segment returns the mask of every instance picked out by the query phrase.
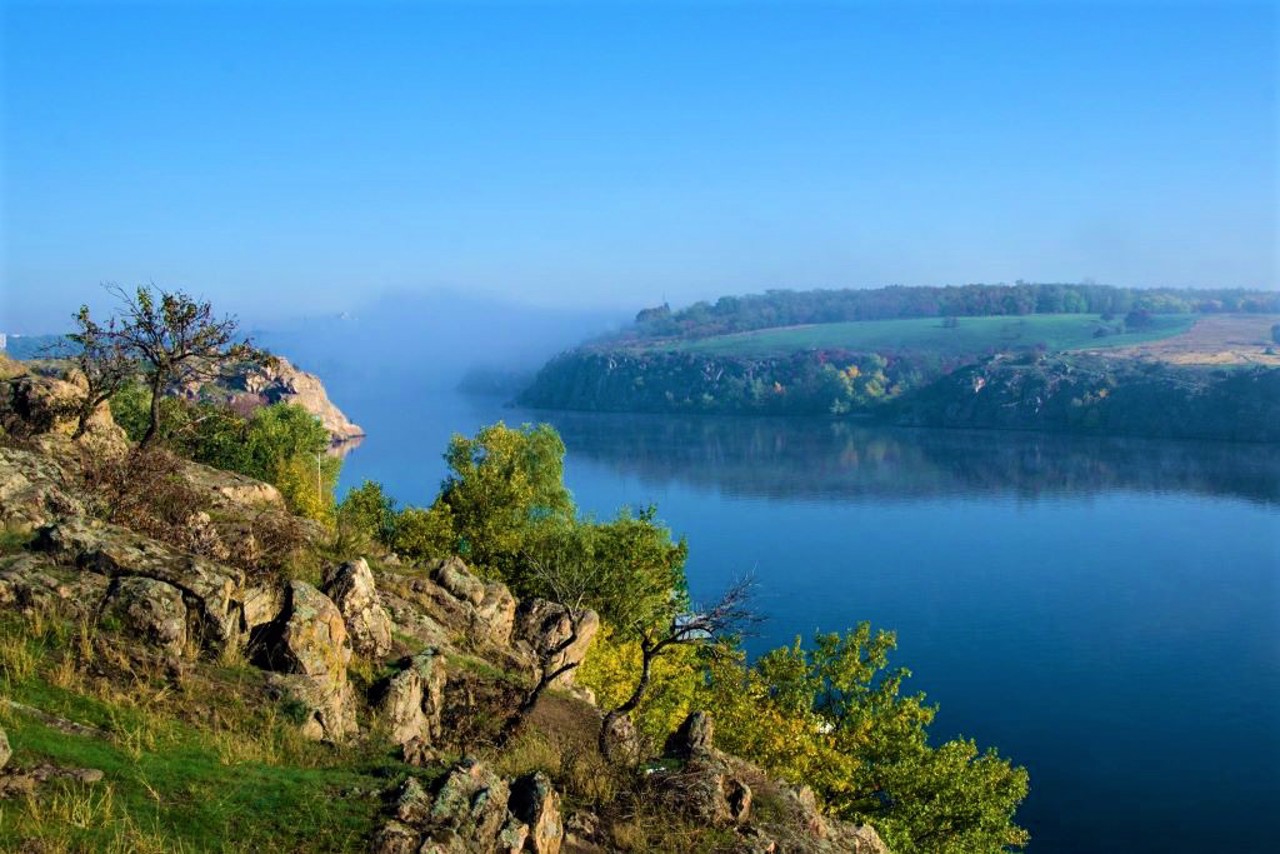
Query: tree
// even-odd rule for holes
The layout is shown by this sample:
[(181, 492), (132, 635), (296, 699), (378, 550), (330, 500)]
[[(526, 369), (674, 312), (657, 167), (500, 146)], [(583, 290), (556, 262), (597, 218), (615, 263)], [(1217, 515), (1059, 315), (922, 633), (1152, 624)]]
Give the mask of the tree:
[(83, 305), (74, 317), (79, 330), (66, 336), (80, 347), (73, 359), (86, 384), (85, 395), (79, 405), (77, 425), (72, 438), (78, 438), (85, 433), (90, 419), (99, 405), (107, 401), (128, 384), (137, 372), (136, 360), (118, 333), (116, 318), (111, 318), (105, 327), (92, 320), (88, 305)]
[(366, 479), (360, 487), (350, 489), (338, 507), (339, 526), (347, 529), (358, 537), (370, 539), (387, 547), (393, 546), (396, 530), (396, 517), (395, 500), (387, 495), (381, 483)]
[(224, 376), (229, 366), (242, 363), (265, 364), (271, 359), (265, 352), (256, 348), (247, 340), (237, 340), (238, 323), (234, 317), (216, 318), (210, 303), (196, 300), (181, 291), (170, 292), (148, 286), (139, 287), (131, 299), (122, 288), (113, 285), (109, 290), (123, 303), (123, 319), (113, 338), (142, 361), (144, 378), (151, 392), (149, 423), (140, 443), (144, 447), (153, 441), (159, 428), (161, 417), (160, 401), (169, 385), (208, 381)]
[(900, 689), (909, 672), (902, 668), (888, 669), (888, 654), (897, 643), (892, 632), (873, 632), (865, 621), (847, 633), (818, 635), (810, 649), (797, 643), (768, 653), (750, 668), (730, 663), (713, 668), (705, 703), (720, 722), (716, 741), (721, 748), (761, 764), (773, 773), (813, 787), (831, 811), (846, 819), (871, 822), (896, 852), (937, 852), (959, 854), (1001, 851), (1026, 844), (1028, 834), (1013, 822), (1014, 813), (1027, 792), (1027, 773), (991, 751), (980, 754), (972, 740), (955, 739), (935, 748), (928, 744), (927, 731), (937, 707), (925, 705), (923, 694), (903, 696)]
[(553, 518), (573, 519), (574, 505), (563, 483), (564, 444), (551, 425), (525, 425), (515, 430), (500, 422), (481, 429), (474, 439), (455, 434), (445, 455), (450, 470), (436, 503), (448, 509), (456, 539), (454, 551), (472, 563), (495, 573), (510, 583), (518, 582), (520, 552), (534, 525)]

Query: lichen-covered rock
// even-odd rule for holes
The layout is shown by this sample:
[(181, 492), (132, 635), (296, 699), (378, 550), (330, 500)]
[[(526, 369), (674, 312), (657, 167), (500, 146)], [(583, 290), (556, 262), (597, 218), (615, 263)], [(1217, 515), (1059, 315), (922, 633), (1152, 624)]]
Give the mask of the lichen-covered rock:
[(378, 597), (375, 581), (366, 561), (362, 558), (341, 565), (331, 576), (325, 585), (324, 590), (341, 612), (351, 639), (354, 650), (358, 653), (376, 659), (386, 655), (390, 651), (392, 642), (392, 623)]
[(59, 463), (49, 456), (9, 447), (0, 447), (0, 522), (12, 525), (41, 526), (64, 516), (80, 515), (85, 512), (82, 500), (77, 496), (67, 473)]
[(345, 680), (352, 653), (351, 643), (340, 611), (329, 598), (307, 582), (295, 580), (286, 585), (285, 606), (277, 620), (260, 630), (259, 636), (254, 639), (254, 658), (260, 665), (277, 672)]
[(386, 723), (395, 743), (405, 745), (416, 739), (428, 746), (437, 743), (441, 734), (441, 715), (444, 703), (443, 696), (446, 679), (442, 656), (429, 649), (411, 657), (401, 671), (388, 680), (376, 704), (378, 713)]
[(432, 804), (432, 799), (416, 777), (411, 776), (406, 779), (402, 785), (401, 790), (396, 802), (395, 811), (396, 818), (400, 821), (410, 824), (424, 824), (429, 817)]
[(342, 678), (314, 677), (299, 674), (269, 673), (266, 680), (274, 697), (285, 705), (290, 715), (297, 715), (301, 735), (315, 741), (341, 742), (358, 732), (355, 692), (343, 674)]
[(79, 405), (84, 397), (84, 389), (73, 382), (32, 374), (25, 374), (0, 382), (0, 428), (10, 435), (28, 437), (46, 433), (58, 433), (69, 435), (75, 430)]
[(443, 650), (463, 650), (478, 652), (502, 669), (530, 672), (534, 664), (527, 644), (512, 645), (512, 637), (517, 603), (506, 586), (498, 583), (485, 583), (474, 576), (460, 559), (430, 562), (425, 565), (425, 577), (420, 573), (383, 572), (379, 577), (379, 598), (387, 611), (396, 630), (426, 645)]
[(173, 655), (181, 655), (186, 648), (188, 637), (187, 627), (188, 613), (181, 591), (168, 583), (151, 578), (134, 576), (113, 578), (100, 610), (100, 620), (117, 623), (128, 634)]
[(216, 468), (191, 461), (183, 461), (182, 477), (201, 497), (207, 499), (212, 506), (223, 510), (242, 511), (259, 508), (285, 511), (285, 502), (277, 487), (238, 473)]
[(560, 807), (560, 798), (545, 773), (538, 771), (514, 780), (510, 787), (510, 798), (508, 806), (513, 816), (528, 827), (528, 841), (525, 846), (536, 854), (559, 854), (564, 838), (564, 829)]
[(505, 585), (498, 583), (490, 583), (485, 586), (485, 593), (479, 604), (475, 606), (475, 614), (472, 624), (472, 634), (481, 646), (487, 645), (493, 648), (505, 648), (511, 643), (517, 604), (516, 600)]
[(433, 828), (451, 831), (475, 843), (479, 850), (487, 850), (491, 848), (506, 820), (509, 787), (507, 782), (486, 766), (473, 759), (464, 759), (449, 774), (438, 791), (429, 817)]
[(95, 609), (107, 590), (110, 580), (97, 575), (57, 566), (49, 557), (40, 554), (23, 553), (0, 558), (0, 609), (23, 611), (35, 608), (55, 608), (76, 615), (83, 615)]
[(510, 644), (516, 609), (516, 601), (506, 586), (498, 583), (485, 583), (474, 575), (460, 558), (451, 557), (437, 563), (430, 571), (430, 578), (461, 603), (470, 607), (468, 613), (469, 631), (475, 644), (502, 647)]
[(357, 731), (354, 692), (348, 680), (347, 668), (353, 653), (341, 614), (330, 599), (306, 582), (292, 580), (286, 588), (285, 606), (277, 620), (258, 628), (251, 642), (251, 653), (255, 663), (273, 671), (272, 684), (304, 710), (302, 730), (305, 737), (339, 742)]
[(195, 614), (195, 627), (201, 644), (215, 651), (241, 643), (242, 607), (244, 576), (243, 571), (174, 549), (118, 526), (75, 518), (39, 528), (32, 547), (65, 564), (73, 564), (81, 569), (111, 578), (137, 576), (162, 581), (180, 590)]
[(286, 596), (284, 588), (276, 583), (265, 583), (244, 588), (242, 604), (244, 631), (249, 633), (258, 628), (274, 621), (278, 618), (285, 606)]
[(455, 556), (438, 562), (430, 572), (431, 579), (456, 598), (475, 606), (483, 600), (485, 589), (484, 583), (473, 575), (462, 560)]
[(692, 712), (667, 741), (665, 752), (668, 756), (687, 759), (696, 755), (709, 753), (713, 750), (714, 734), (714, 723), (711, 715), (703, 711)]
[(385, 823), (376, 833), (371, 846), (371, 854), (418, 854), (420, 845), (421, 834), (416, 830), (400, 822), (393, 820)]
[[(534, 598), (523, 601), (517, 610), (514, 635), (517, 641), (528, 646), (550, 672), (569, 664), (581, 664), (600, 626), (599, 616), (592, 610), (571, 611), (563, 605), (542, 599)], [(572, 687), (576, 669), (570, 669), (559, 676), (553, 684), (563, 687)]]

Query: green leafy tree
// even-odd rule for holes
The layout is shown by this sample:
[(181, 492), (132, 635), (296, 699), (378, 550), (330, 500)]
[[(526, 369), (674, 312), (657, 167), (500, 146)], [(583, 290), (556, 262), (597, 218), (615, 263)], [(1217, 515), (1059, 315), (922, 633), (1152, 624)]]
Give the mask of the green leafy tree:
[(429, 508), (408, 507), (398, 513), (395, 521), (392, 545), (396, 552), (414, 560), (424, 560), (447, 557), (453, 553), (457, 540), (452, 521), (452, 515), (447, 505), (436, 504)]
[(335, 489), (342, 463), (338, 457), (325, 453), (329, 446), (330, 436), (317, 417), (296, 404), (276, 404), (258, 409), (249, 421), (245, 436), (246, 466), (242, 473), (273, 483), (279, 489), (291, 508), (309, 518), (327, 522), (332, 518)]
[(359, 537), (364, 537), (388, 547), (394, 545), (397, 516), (394, 499), (387, 495), (381, 483), (366, 479), (361, 486), (350, 489), (338, 507), (339, 525)]
[(209, 302), (199, 301), (180, 291), (169, 292), (145, 286), (137, 288), (132, 298), (120, 287), (108, 288), (122, 303), (123, 315), (111, 338), (139, 360), (151, 397), (148, 426), (140, 441), (143, 446), (149, 445), (159, 432), (162, 413), (160, 402), (169, 386), (204, 382), (223, 376), (231, 365), (263, 364), (271, 358), (248, 341), (237, 339), (238, 322), (232, 317), (216, 317)]
[(927, 730), (936, 712), (920, 694), (905, 696), (900, 692), (908, 670), (888, 668), (888, 654), (896, 644), (894, 635), (863, 623), (848, 633), (819, 635), (810, 649), (797, 644), (765, 654), (752, 668), (725, 664), (712, 671), (706, 704), (722, 722), (716, 733), (720, 747), (758, 762), (776, 774), (811, 785), (832, 811), (847, 819), (871, 822), (896, 852), (941, 852), (947, 854), (998, 852), (1027, 844), (1027, 833), (1014, 823), (1014, 812), (1027, 793), (1028, 775), (991, 750), (980, 754), (973, 741), (958, 738), (935, 748), (928, 744)]
[(533, 526), (551, 518), (572, 519), (575, 511), (569, 492), (563, 485), (563, 443), (553, 428), (546, 424), (512, 429), (500, 422), (481, 429), (473, 439), (455, 434), (444, 457), (450, 469), (436, 504), (448, 509), (455, 538), (453, 552), (504, 578), (517, 578), (519, 554)]

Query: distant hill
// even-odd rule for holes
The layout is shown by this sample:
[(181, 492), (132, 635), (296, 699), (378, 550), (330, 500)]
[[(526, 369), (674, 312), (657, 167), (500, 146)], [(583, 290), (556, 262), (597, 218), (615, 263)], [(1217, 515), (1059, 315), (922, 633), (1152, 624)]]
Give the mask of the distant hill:
[[(1280, 311), (1280, 294), (1248, 291), (1139, 290), (1090, 285), (977, 285), (954, 288), (887, 288), (871, 291), (777, 291), (755, 296), (724, 298), (673, 313), (666, 307), (641, 311), (631, 326), (551, 359), (519, 398), (521, 404), (539, 408), (621, 412), (810, 415), (871, 418), (897, 423), (1265, 441), (1280, 441), (1280, 429), (1258, 420), (1236, 395), (1275, 388), (1265, 374), (1280, 364), (1268, 331)], [(1142, 395), (1121, 394), (1081, 417), (1074, 395), (1016, 410), (1007, 399), (999, 409), (957, 403), (964, 384), (942, 382), (963, 369), (992, 364), (990, 389), (1000, 388), (1010, 360), (1036, 367), (1042, 387), (1073, 389), (1079, 369), (1109, 378), (1103, 397), (1142, 381)], [(1168, 427), (1130, 407), (1138, 400), (1152, 412), (1176, 417), (1180, 423)], [(1258, 383), (1226, 383), (1234, 370), (1262, 372)], [(1169, 370), (1154, 378), (1129, 366), (1138, 363), (1159, 363)], [(1243, 420), (1232, 427), (1232, 412)]]
[(50, 358), (63, 358), (74, 355), (78, 348), (63, 335), (7, 335), (5, 339), (4, 352), (12, 358), (22, 360)]
[(1141, 289), (1089, 284), (1018, 284), (1012, 286), (979, 284), (941, 287), (888, 287), (872, 289), (816, 290), (771, 290), (761, 294), (721, 297), (714, 303), (700, 302), (674, 312), (666, 305), (639, 311), (632, 326), (602, 343), (616, 343), (627, 340), (688, 339), (789, 326), (913, 318), (1094, 314), (1108, 320), (1135, 312), (1149, 314), (1280, 313), (1280, 293), (1245, 289)]

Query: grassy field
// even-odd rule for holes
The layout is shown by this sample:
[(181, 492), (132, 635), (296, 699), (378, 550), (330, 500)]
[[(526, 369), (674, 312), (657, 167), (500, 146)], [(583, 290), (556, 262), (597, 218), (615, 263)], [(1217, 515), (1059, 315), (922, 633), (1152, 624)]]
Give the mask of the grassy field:
[(777, 328), (662, 345), (662, 348), (717, 355), (754, 356), (778, 355), (812, 349), (840, 349), (886, 353), (925, 351), (940, 357), (977, 355), (991, 349), (1024, 349), (1042, 345), (1050, 351), (1105, 347), (1125, 347), (1178, 335), (1192, 328), (1195, 315), (1156, 315), (1152, 329), (1094, 337), (1100, 328), (1116, 329), (1120, 320), (1105, 322), (1098, 315), (1073, 315), (962, 317), (951, 327), (944, 326), (943, 318), (928, 318), (838, 323)]
[[(36, 795), (0, 799), (0, 851), (81, 852), (271, 852), (364, 850), (383, 806), (377, 794), (405, 770), (380, 743), (336, 748), (304, 741), (280, 707), (261, 697), (262, 674), (251, 667), (199, 662), (186, 669), (177, 688), (163, 673), (137, 669), (116, 644), (87, 623), (77, 626), (37, 611), (30, 615), (0, 614), (0, 723), (14, 748), (13, 766), (29, 768), (46, 763), (72, 768), (92, 768), (104, 772), (104, 780), (92, 785), (69, 780), (47, 782)], [(102, 668), (110, 677), (92, 675)]]

